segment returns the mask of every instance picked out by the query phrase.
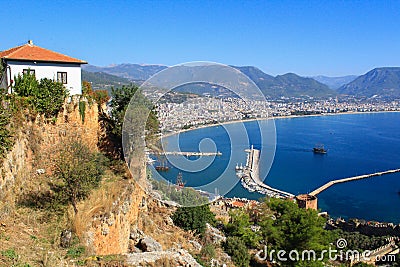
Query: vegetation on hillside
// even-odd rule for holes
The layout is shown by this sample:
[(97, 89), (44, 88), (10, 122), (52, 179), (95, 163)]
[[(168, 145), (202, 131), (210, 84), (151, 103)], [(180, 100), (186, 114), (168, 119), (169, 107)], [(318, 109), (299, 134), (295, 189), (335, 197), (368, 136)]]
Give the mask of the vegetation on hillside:
[(99, 186), (106, 164), (106, 159), (100, 154), (91, 152), (87, 146), (79, 140), (76, 140), (66, 144), (61, 150), (60, 155), (56, 162), (54, 176), (60, 182), (57, 190), (61, 197), (66, 203), (70, 203), (77, 214), (78, 212), (77, 203), (82, 200), (88, 197), (92, 189)]
[(176, 185), (172, 184), (167, 184), (162, 181), (158, 181), (154, 179), (150, 179), (152, 185), (152, 189), (157, 191), (161, 196), (163, 200), (171, 201), (175, 202), (180, 205), (185, 206), (194, 206), (206, 204), (208, 203), (208, 198), (203, 196), (198, 192), (192, 188), (186, 187), (181, 188)]
[[(318, 215), (316, 211), (305, 209), (300, 209), (292, 200), (284, 200), (272, 198), (266, 198), (259, 206), (256, 210), (251, 211), (242, 209), (235, 210), (230, 212), (230, 220), (224, 227), (224, 231), (228, 238), (224, 246), (226, 252), (231, 255), (234, 262), (239, 266), (248, 266), (249, 256), (246, 256), (247, 250), (243, 250), (243, 245), (248, 249), (255, 249), (261, 251), (283, 250), (288, 252), (295, 250), (301, 252), (307, 250), (314, 250), (318, 257), (323, 249), (328, 249), (330, 243), (334, 241), (336, 236), (335, 233), (325, 230), (324, 227), (326, 220)], [(277, 262), (281, 266), (323, 266), (323, 262), (301, 261), (301, 257), (298, 261), (279, 261), (275, 252), (272, 259)], [(266, 258), (270, 260), (269, 253)]]
[(111, 87), (118, 87), (124, 85), (128, 85), (132, 82), (128, 79), (124, 78), (105, 73), (106, 72), (90, 72), (83, 70), (82, 71), (82, 80), (88, 81), (92, 86), (95, 90), (103, 89), (109, 91), (111, 94)]
[(206, 205), (197, 206), (191, 207), (179, 207), (174, 213), (172, 217), (174, 224), (180, 227), (185, 230), (191, 230), (198, 234), (203, 234), (205, 231), (207, 222), (212, 224), (215, 223), (215, 215), (211, 212), (208, 204)]
[(15, 85), (12, 87), (16, 97), (20, 97), (24, 99), (32, 109), (34, 111), (40, 114), (44, 114), (45, 118), (56, 118), (68, 94), (68, 90), (64, 87), (62, 83), (54, 81), (50, 79), (44, 78), (37, 82), (35, 75), (27, 73), (29, 74), (18, 75), (15, 79)]
[(10, 128), (10, 118), (12, 114), (9, 108), (8, 101), (6, 101), (5, 96), (5, 90), (0, 90), (0, 158), (4, 158), (5, 154), (12, 148), (14, 142), (13, 141), (13, 134), (11, 129)]

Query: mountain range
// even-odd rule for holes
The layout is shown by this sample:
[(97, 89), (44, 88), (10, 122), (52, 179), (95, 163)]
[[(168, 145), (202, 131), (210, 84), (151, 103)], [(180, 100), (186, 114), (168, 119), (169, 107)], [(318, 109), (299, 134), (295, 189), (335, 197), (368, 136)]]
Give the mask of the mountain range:
[[(267, 98), (276, 99), (284, 97), (302, 97), (325, 98), (340, 95), (348, 95), (367, 98), (374, 96), (378, 96), (381, 98), (396, 98), (400, 97), (400, 67), (387, 67), (374, 69), (359, 77), (352, 75), (340, 77), (314, 76), (316, 77), (303, 77), (293, 73), (289, 73), (281, 75), (273, 76), (265, 73), (256, 67), (252, 66), (232, 66), (247, 75), (257, 85)], [(99, 87), (103, 86), (109, 79), (109, 86), (116, 86), (130, 82), (140, 82), (146, 80), (158, 72), (167, 68), (167, 66), (163, 65), (119, 64), (105, 67), (101, 67), (90, 65), (85, 65), (82, 72), (83, 78), (92, 82), (96, 81)]]
[(360, 76), (353, 81), (347, 84), (342, 86), (338, 89), (338, 93), (342, 94), (351, 95), (359, 97), (369, 97), (389, 98), (391, 99), (400, 97), (400, 67), (384, 67), (382, 68), (376, 68), (370, 71), (365, 74)]

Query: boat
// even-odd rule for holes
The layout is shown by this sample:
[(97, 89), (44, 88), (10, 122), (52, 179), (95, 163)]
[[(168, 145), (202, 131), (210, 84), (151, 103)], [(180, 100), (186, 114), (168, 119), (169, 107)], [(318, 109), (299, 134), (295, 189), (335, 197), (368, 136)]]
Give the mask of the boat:
[(183, 188), (185, 186), (186, 182), (183, 182), (182, 175), (182, 174), (183, 173), (179, 172), (176, 179), (176, 184), (179, 188)]
[(237, 171), (239, 171), (239, 167), (237, 162), (235, 169)]
[(169, 167), (167, 165), (167, 160), (165, 156), (164, 154), (164, 156), (160, 156), (159, 161), (160, 161), (160, 165), (154, 167), (158, 171), (164, 172), (169, 171)]
[(167, 166), (155, 166), (155, 169), (158, 171), (169, 171), (169, 167)]
[(313, 152), (317, 154), (326, 154), (327, 152), (327, 150), (325, 149), (323, 144), (319, 144), (317, 145), (313, 148)]

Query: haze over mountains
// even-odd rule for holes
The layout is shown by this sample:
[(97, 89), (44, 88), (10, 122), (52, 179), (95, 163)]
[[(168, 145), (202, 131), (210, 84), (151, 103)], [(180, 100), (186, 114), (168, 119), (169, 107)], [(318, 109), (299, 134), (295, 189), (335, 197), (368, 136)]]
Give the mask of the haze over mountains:
[(335, 90), (339, 88), (344, 85), (349, 83), (356, 79), (359, 76), (354, 75), (350, 75), (339, 77), (331, 77), (320, 75), (318, 76), (309, 77), (319, 82), (325, 84), (330, 88)]
[[(232, 66), (245, 74), (256, 83), (266, 97), (274, 99), (285, 97), (306, 97), (323, 98), (332, 97), (338, 95), (348, 95), (367, 98), (373, 97), (386, 98), (400, 98), (400, 67), (395, 67), (377, 68), (365, 74), (358, 77), (353, 75), (338, 77), (317, 76), (313, 77), (302, 77), (293, 73), (289, 73), (282, 75), (273, 76), (265, 73), (259, 69), (253, 66)], [(98, 87), (106, 83), (108, 78), (111, 86), (116, 86), (126, 84), (130, 81), (142, 81), (146, 80), (156, 73), (168, 67), (160, 65), (120, 64), (105, 67), (101, 67), (90, 65), (83, 66), (83, 78), (92, 82), (96, 80)]]

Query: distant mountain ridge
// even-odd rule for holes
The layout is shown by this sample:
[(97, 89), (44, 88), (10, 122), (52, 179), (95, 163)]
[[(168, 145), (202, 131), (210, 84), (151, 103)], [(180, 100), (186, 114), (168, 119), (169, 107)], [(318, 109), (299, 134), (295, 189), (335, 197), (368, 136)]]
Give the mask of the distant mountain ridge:
[(383, 67), (381, 68), (376, 68), (370, 71), (365, 74), (360, 76), (353, 81), (339, 88), (338, 91), (340, 94), (353, 95), (359, 97), (369, 97), (392, 98), (400, 98), (400, 67)]
[(273, 76), (266, 74), (259, 69), (252, 66), (243, 66), (245, 67), (232, 66), (242, 72), (255, 82), (255, 83), (260, 89), (266, 97), (274, 98), (287, 97), (300, 97), (307, 96), (319, 98), (337, 95), (335, 91), (331, 89), (326, 85), (319, 82), (311, 78), (305, 78), (293, 73), (288, 73), (283, 75)]
[[(275, 77), (267, 74), (255, 67), (251, 66), (232, 66), (242, 72), (255, 82), (265, 96), (270, 98), (293, 97), (298, 97), (307, 96), (321, 98), (336, 95), (335, 91), (331, 90), (328, 86), (317, 81), (311, 78), (305, 78), (292, 73), (281, 75)], [(150, 65), (128, 64), (121, 64), (105, 67), (101, 67), (90, 65), (83, 66), (83, 70), (89, 72), (101, 72), (129, 79), (130, 80), (146, 80), (156, 73), (167, 68), (167, 66), (161, 65)]]
[(160, 65), (151, 65), (131, 64), (126, 63), (122, 64), (114, 65), (110, 66), (102, 67), (91, 65), (83, 65), (82, 69), (88, 72), (102, 72), (121, 77), (126, 78), (130, 80), (146, 80), (156, 73), (164, 69), (168, 68), (168, 66)]
[(82, 71), (82, 80), (86, 81), (91, 82), (93, 89), (97, 90), (98, 89), (109, 89), (112, 87), (118, 87), (132, 83), (129, 79), (128, 79), (113, 75), (103, 72), (90, 72), (83, 70)]
[(354, 75), (350, 75), (339, 77), (331, 77), (320, 75), (318, 76), (316, 76), (310, 77), (317, 81), (321, 83), (325, 84), (330, 88), (335, 90), (341, 87), (342, 86), (347, 84), (355, 80), (358, 76)]

